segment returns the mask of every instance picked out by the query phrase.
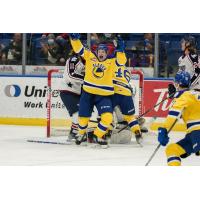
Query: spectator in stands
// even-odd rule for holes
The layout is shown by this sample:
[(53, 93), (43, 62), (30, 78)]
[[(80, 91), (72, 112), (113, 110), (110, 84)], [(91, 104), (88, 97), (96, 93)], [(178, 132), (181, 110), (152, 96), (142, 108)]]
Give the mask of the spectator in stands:
[(153, 66), (154, 50), (154, 35), (151, 33), (145, 33), (144, 35), (144, 39), (138, 43), (137, 47), (136, 45), (137, 53), (138, 54), (140, 54), (136, 56), (139, 60), (138, 62), (140, 66), (148, 67), (152, 67)]
[(15, 33), (8, 46), (4, 48), (2, 56), (3, 61), (7, 64), (20, 65), (22, 62), (22, 34), (20, 33)]
[(54, 34), (48, 34), (47, 39), (48, 40), (45, 40), (46, 36), (44, 35), (42, 35), (41, 47), (41, 52), (44, 58), (45, 56), (46, 60), (46, 64), (51, 65), (65, 65), (66, 57), (65, 48), (62, 47), (65, 46), (65, 40), (62, 38), (61, 37), (56, 39)]
[(0, 64), (5, 64), (5, 56), (4, 52), (5, 46), (2, 44), (0, 44)]
[(114, 33), (104, 33), (102, 34), (101, 35), (101, 40), (108, 42), (114, 42), (112, 41), (116, 38), (116, 34)]
[(58, 64), (61, 65), (65, 65), (66, 60), (68, 59), (72, 52), (72, 50), (70, 42), (68, 37), (63, 37), (63, 33), (62, 35), (60, 35), (56, 37), (56, 41), (59, 47), (59, 52), (61, 56), (61, 57)]
[(97, 34), (95, 33), (91, 33), (91, 46), (92, 46), (96, 45), (100, 43), (100, 40)]

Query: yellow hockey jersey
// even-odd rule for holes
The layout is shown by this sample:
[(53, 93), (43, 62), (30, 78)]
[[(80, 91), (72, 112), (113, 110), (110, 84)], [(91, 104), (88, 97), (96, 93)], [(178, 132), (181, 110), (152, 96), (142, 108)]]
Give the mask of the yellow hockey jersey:
[(131, 91), (131, 87), (129, 83), (131, 78), (131, 75), (129, 71), (127, 70), (125, 65), (121, 66), (116, 64), (114, 74), (113, 85), (114, 83), (114, 91), (115, 93), (127, 96), (132, 96)]
[(200, 92), (194, 90), (188, 91), (184, 90), (186, 91), (180, 91), (175, 97), (174, 102), (172, 106), (169, 111), (168, 115), (164, 124), (164, 127), (167, 128), (168, 131), (178, 117), (181, 115), (184, 122), (187, 126), (187, 133), (189, 133), (195, 130), (200, 130)]
[(118, 52), (116, 58), (107, 59), (104, 61), (100, 62), (94, 53), (93, 53), (89, 50), (85, 49), (80, 40), (71, 40), (72, 48), (73, 46), (74, 51), (80, 55), (84, 58), (86, 62), (85, 67), (85, 75), (84, 79), (83, 90), (89, 93), (99, 95), (106, 96), (115, 94), (114, 93), (113, 79), (114, 73), (115, 65), (123, 65), (126, 61), (126, 57), (124, 53)]

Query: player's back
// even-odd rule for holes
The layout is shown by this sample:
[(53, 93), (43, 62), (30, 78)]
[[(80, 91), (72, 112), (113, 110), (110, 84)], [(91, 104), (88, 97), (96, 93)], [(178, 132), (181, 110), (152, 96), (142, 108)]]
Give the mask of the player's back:
[(200, 129), (200, 92), (193, 90), (191, 91), (189, 91), (185, 92), (184, 96), (187, 100), (188, 101), (188, 105), (183, 113), (183, 119), (186, 123), (187, 124), (188, 132), (192, 132), (190, 131)]
[(192, 91), (188, 91), (184, 92), (180, 98), (180, 105), (181, 107), (181, 103), (184, 106), (182, 103), (184, 101), (185, 101), (185, 106), (182, 114), (182, 117), (187, 126), (187, 132), (190, 132), (194, 130), (200, 130), (200, 93), (199, 91), (191, 90)]
[(114, 85), (114, 89), (115, 93), (127, 96), (131, 96), (131, 91), (129, 83), (130, 81), (131, 75), (129, 71), (127, 70), (125, 65), (121, 66), (115, 65), (114, 76), (113, 83)]
[(169, 130), (172, 125), (173, 123), (174, 125), (175, 120), (180, 118), (181, 116), (186, 126), (187, 124), (187, 133), (189, 133), (194, 130), (200, 130), (200, 92), (193, 90), (187, 91), (189, 90), (181, 90), (183, 91), (179, 91), (175, 96), (174, 101), (172, 106), (169, 110), (169, 112), (164, 124), (165, 128), (166, 128)]

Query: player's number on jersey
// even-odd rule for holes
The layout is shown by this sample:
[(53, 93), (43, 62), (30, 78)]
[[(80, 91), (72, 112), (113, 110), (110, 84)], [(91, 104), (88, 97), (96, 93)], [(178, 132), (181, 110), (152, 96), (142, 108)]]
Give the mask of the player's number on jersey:
[(124, 70), (123, 73), (121, 68), (119, 68), (117, 72), (114, 73), (116, 73), (116, 77), (120, 77), (118, 78), (125, 77), (127, 81), (128, 82), (129, 82), (131, 77), (130, 76), (130, 72), (128, 70)]

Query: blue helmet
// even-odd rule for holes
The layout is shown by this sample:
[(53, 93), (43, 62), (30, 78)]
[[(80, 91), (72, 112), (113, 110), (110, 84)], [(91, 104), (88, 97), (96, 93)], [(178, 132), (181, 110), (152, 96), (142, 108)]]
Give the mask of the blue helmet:
[(103, 50), (107, 52), (108, 52), (108, 48), (106, 44), (99, 44), (97, 48), (97, 52), (99, 50)]
[(188, 72), (181, 70), (179, 71), (178, 71), (175, 77), (175, 82), (177, 83), (182, 87), (189, 87), (190, 85), (190, 79), (191, 81), (190, 74)]

